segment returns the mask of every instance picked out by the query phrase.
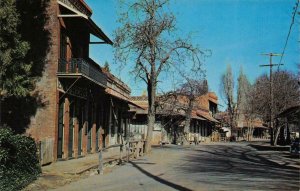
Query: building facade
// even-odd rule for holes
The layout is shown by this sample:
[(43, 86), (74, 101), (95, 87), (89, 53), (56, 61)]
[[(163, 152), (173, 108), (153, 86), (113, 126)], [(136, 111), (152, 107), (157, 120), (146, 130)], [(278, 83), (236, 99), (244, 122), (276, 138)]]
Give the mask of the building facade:
[[(199, 96), (195, 101), (191, 116), (191, 120), (188, 135), (183, 136), (186, 116), (187, 100), (184, 96), (176, 96), (176, 99), (170, 98), (165, 99), (158, 96), (158, 105), (156, 111), (156, 118), (155, 125), (153, 131), (152, 144), (156, 145), (162, 143), (167, 143), (180, 144), (184, 141), (182, 137), (188, 137), (186, 141), (191, 142), (211, 141), (213, 131), (214, 131), (216, 123), (218, 122), (213, 116), (217, 110), (217, 97), (212, 91), (202, 96)], [(145, 109), (142, 110), (133, 106), (130, 110), (134, 112), (134, 116), (131, 121), (129, 129), (133, 132), (140, 132), (141, 137), (146, 137), (147, 133), (147, 118), (148, 100), (147, 96), (135, 96), (130, 98), (134, 103)]]
[(276, 122), (277, 136), (275, 136), (275, 139), (277, 139), (277, 144), (280, 145), (288, 145), (292, 142), (298, 139), (299, 141), (300, 125), (300, 105), (296, 105), (286, 109), (276, 116), (275, 120)]
[[(44, 164), (61, 159), (66, 160), (72, 158), (77, 158), (88, 154), (97, 152), (99, 148), (106, 147), (113, 144), (122, 143), (127, 135), (128, 119), (130, 88), (120, 80), (101, 67), (89, 57), (89, 48), (90, 44), (95, 44), (101, 46), (101, 44), (113, 44), (106, 34), (99, 28), (91, 18), (92, 11), (88, 5), (82, 0), (50, 0), (47, 6), (46, 13), (48, 17), (48, 22), (45, 27), (50, 32), (50, 44), (45, 67), (41, 79), (37, 82), (35, 90), (42, 99), (44, 106), (38, 109), (35, 115), (31, 118), (30, 125), (26, 133), (31, 136), (39, 143), (41, 164)], [(97, 37), (97, 42), (90, 42), (91, 35)]]

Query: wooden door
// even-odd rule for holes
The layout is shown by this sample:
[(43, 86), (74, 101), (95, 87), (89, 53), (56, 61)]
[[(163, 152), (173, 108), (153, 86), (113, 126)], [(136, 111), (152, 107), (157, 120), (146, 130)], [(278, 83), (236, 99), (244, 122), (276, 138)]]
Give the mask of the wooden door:
[(57, 158), (62, 158), (63, 152), (63, 132), (64, 126), (63, 122), (64, 110), (64, 103), (63, 101), (59, 103), (59, 107), (58, 120), (58, 135), (57, 140), (58, 138), (57, 145)]

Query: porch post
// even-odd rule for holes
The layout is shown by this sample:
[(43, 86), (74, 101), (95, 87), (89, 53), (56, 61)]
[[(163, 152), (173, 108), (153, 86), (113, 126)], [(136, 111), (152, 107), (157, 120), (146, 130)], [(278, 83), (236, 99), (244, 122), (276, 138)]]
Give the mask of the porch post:
[(84, 107), (85, 107), (84, 112), (83, 116), (84, 115), (83, 123), (84, 122), (83, 128), (82, 131), (83, 129), (82, 135), (83, 133), (82, 138), (82, 154), (85, 155), (87, 154), (87, 141), (88, 135), (87, 137), (88, 131), (88, 109), (89, 109), (88, 105), (89, 101), (87, 100)]
[[(73, 146), (74, 156), (76, 158), (78, 158), (78, 137), (79, 125), (77, 117), (76, 116), (74, 123), (75, 123), (74, 126), (74, 139), (73, 143), (74, 142)], [(75, 108), (75, 110), (78, 109), (80, 108)]]
[(69, 100), (66, 96), (64, 106), (65, 109), (64, 110), (64, 136), (63, 140), (64, 138), (63, 144), (64, 142), (63, 147), (63, 158), (65, 159), (69, 158), (68, 157), (69, 148), (68, 150), (69, 141), (69, 122), (70, 114), (69, 110), (70, 112), (70, 106), (69, 108), (70, 104)]
[(95, 103), (92, 115), (93, 116), (92, 119), (92, 133), (91, 140), (92, 138), (91, 143), (92, 141), (91, 148), (92, 146), (91, 152), (94, 153), (96, 152), (96, 132), (97, 134), (96, 129), (96, 120), (97, 110), (97, 106)]

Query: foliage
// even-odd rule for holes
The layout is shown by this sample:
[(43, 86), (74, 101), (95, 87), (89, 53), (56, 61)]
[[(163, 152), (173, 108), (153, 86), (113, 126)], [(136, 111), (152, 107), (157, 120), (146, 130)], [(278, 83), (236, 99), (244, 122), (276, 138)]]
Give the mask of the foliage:
[(21, 35), (23, 40), (27, 41), (30, 45), (30, 48), (24, 59), (25, 63), (31, 63), (32, 65), (30, 77), (35, 78), (42, 76), (42, 72), (44, 71), (44, 66), (47, 61), (46, 56), (49, 50), (50, 44), (50, 34), (48, 24), (49, 16), (46, 11), (50, 0), (16, 0), (16, 5), (18, 12), (20, 15), (20, 21), (19, 25), (18, 30)]
[[(6, 124), (17, 133), (24, 133), (30, 122), (31, 117), (36, 114), (37, 108), (45, 106), (45, 102), (42, 98), (38, 90), (34, 88), (35, 83), (42, 74), (44, 70), (45, 63), (47, 62), (47, 55), (49, 51), (50, 43), (50, 38), (48, 16), (46, 11), (50, 0), (18, 0), (10, 1), (13, 8), (8, 8), (8, 0), (0, 1), (3, 5), (0, 9), (9, 9), (13, 12), (11, 14), (5, 13), (17, 20), (13, 28), (13, 33), (11, 34), (5, 32), (6, 36), (5, 37), (1, 35), (0, 39), (4, 38), (7, 43), (6, 49), (14, 49), (15, 44), (12, 41), (17, 38), (19, 41), (23, 40), (22, 42), (26, 41), (27, 45), (30, 44), (30, 49), (28, 49), (25, 55), (17, 61), (14, 55), (12, 55), (10, 66), (16, 67), (14, 71), (10, 70), (5, 73), (10, 76), (22, 76), (25, 81), (23, 86), (19, 84), (23, 89), (23, 93), (21, 94), (12, 93), (3, 95), (0, 103), (0, 107), (1, 119), (2, 124)], [(26, 72), (17, 69), (27, 62), (30, 66), (30, 70)], [(15, 90), (12, 86), (9, 90)], [(11, 22), (10, 20), (6, 18), (7, 22)], [(2, 17), (1, 24), (4, 19), (4, 17)], [(4, 13), (0, 13), (0, 15), (4, 15)], [(8, 83), (11, 79), (7, 79)], [(0, 28), (2, 32), (4, 29)]]
[(37, 157), (37, 150), (35, 142), (32, 138), (21, 135), (14, 135), (11, 129), (4, 127), (0, 127), (0, 190), (4, 191), (18, 190), (30, 183), (33, 180), (41, 173), (41, 169)]
[(110, 72), (110, 67), (108, 62), (106, 60), (103, 68), (103, 69), (108, 72)]
[(20, 23), (19, 15), (16, 8), (15, 0), (4, 0), (0, 2), (0, 65), (0, 96), (2, 97), (11, 96), (9, 95), (23, 96), (27, 94), (29, 89), (32, 85), (31, 80), (28, 76), (30, 73), (31, 67), (31, 63), (24, 63), (23, 60), (27, 53), (29, 49), (29, 44), (26, 42), (21, 40), (21, 36), (18, 32), (18, 26)]

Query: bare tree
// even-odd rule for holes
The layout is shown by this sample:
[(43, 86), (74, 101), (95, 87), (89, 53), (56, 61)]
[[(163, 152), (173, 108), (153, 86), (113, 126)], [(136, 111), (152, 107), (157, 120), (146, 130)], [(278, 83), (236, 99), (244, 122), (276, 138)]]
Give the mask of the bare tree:
[(194, 104), (197, 98), (207, 93), (208, 91), (208, 85), (206, 80), (192, 79), (185, 76), (185, 81), (179, 84), (177, 89), (174, 91), (170, 91), (163, 94), (157, 97), (157, 106), (156, 111), (165, 115), (170, 116), (180, 116), (181, 121), (184, 121), (184, 125), (183, 132), (181, 129), (177, 134), (180, 140), (185, 144), (187, 143), (187, 137), (190, 130), (190, 126), (192, 115), (192, 111), (196, 108)]
[(191, 78), (186, 78), (186, 83), (182, 84), (182, 86), (177, 90), (177, 94), (181, 95), (185, 97), (187, 102), (187, 107), (185, 113), (185, 120), (184, 133), (187, 135), (190, 131), (190, 124), (192, 115), (192, 111), (194, 107), (194, 103), (197, 97), (203, 95), (208, 92), (208, 85), (206, 80), (200, 80), (202, 81), (197, 80), (189, 79)]
[[(183, 68), (189, 68), (196, 71), (200, 69), (202, 63), (198, 55), (203, 54), (197, 47), (190, 43), (188, 39), (174, 38), (175, 23), (175, 16), (167, 9), (168, 0), (137, 0), (133, 3), (129, 4), (124, 3), (121, 5), (125, 5), (125, 11), (121, 13), (118, 22), (122, 25), (116, 31), (115, 45), (116, 49), (115, 56), (117, 61), (121, 63), (126, 64), (128, 60), (134, 63), (133, 72), (134, 74), (145, 82), (147, 86), (148, 96), (148, 128), (146, 142), (145, 152), (149, 152), (151, 149), (151, 143), (152, 135), (155, 119), (155, 103), (157, 86), (159, 77), (162, 72), (167, 72), (170, 67), (176, 66), (178, 69)], [(186, 61), (190, 59), (190, 63)]]
[[(297, 76), (293, 73), (286, 71), (276, 71), (273, 76), (273, 85), (274, 89), (273, 93), (274, 97), (273, 104), (273, 108), (274, 116), (277, 116), (279, 113), (292, 106), (299, 105), (300, 103), (299, 97), (300, 93)], [(255, 87), (254, 106), (255, 112), (261, 116), (265, 120), (263, 121), (268, 121), (269, 117), (269, 112), (270, 108), (268, 88), (269, 86), (269, 80), (267, 75), (261, 75), (256, 81), (254, 85)], [(281, 127), (280, 125), (272, 131), (276, 135), (274, 143), (276, 146), (277, 142), (277, 138)]]
[(237, 121), (240, 122), (246, 122), (247, 128), (246, 136), (246, 140), (250, 141), (252, 139), (254, 128), (254, 121), (258, 119), (254, 109), (255, 100), (254, 97), (255, 95), (254, 86), (252, 86), (247, 78), (248, 77), (244, 74), (242, 69), (241, 68), (238, 80), (237, 104)]
[(227, 109), (229, 117), (229, 125), (231, 129), (231, 131), (235, 130), (236, 124), (235, 126), (236, 108), (236, 104), (234, 100), (234, 89), (235, 83), (234, 85), (234, 80), (231, 67), (232, 66), (228, 65), (227, 66), (226, 72), (222, 75), (221, 80), (221, 95), (223, 95), (223, 97), (227, 106)]

